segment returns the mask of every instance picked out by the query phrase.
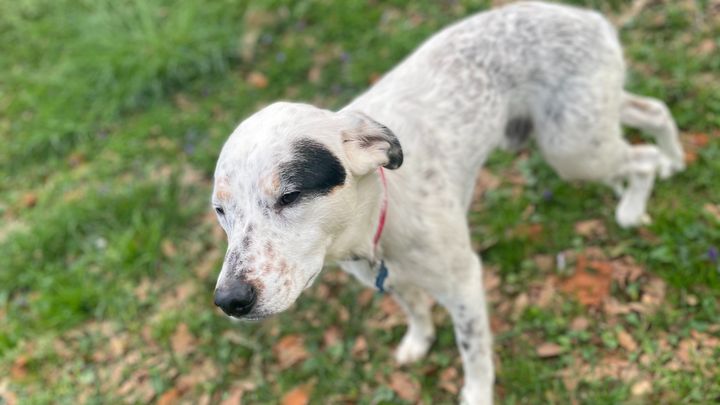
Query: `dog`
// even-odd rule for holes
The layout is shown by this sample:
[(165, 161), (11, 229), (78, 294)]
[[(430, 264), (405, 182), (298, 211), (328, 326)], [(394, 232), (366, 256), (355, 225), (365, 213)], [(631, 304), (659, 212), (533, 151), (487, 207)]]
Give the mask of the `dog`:
[[(514, 4), (471, 16), (434, 35), (363, 94), (337, 112), (299, 103), (279, 102), (267, 106), (242, 122), (224, 144), (216, 166), (212, 203), (228, 239), (228, 248), (215, 289), (215, 304), (231, 317), (256, 321), (285, 310), (315, 281), (325, 262), (334, 262), (363, 282), (391, 293), (407, 314), (408, 328), (395, 354), (398, 363), (410, 363), (424, 357), (436, 336), (431, 317), (431, 302), (441, 303), (451, 315), (465, 375), (461, 403), (488, 404), (493, 400), (494, 373), (491, 336), (483, 288), (481, 261), (472, 246), (466, 219), (478, 171), (493, 149), (517, 149), (533, 138), (546, 162), (564, 179), (605, 182), (620, 195), (615, 220), (625, 228), (647, 223), (646, 206), (656, 175), (665, 178), (685, 167), (675, 122), (664, 102), (624, 91), (625, 65), (615, 28), (598, 13), (568, 6), (530, 2)], [(622, 138), (622, 124), (642, 130), (655, 138), (657, 144), (631, 145)]]

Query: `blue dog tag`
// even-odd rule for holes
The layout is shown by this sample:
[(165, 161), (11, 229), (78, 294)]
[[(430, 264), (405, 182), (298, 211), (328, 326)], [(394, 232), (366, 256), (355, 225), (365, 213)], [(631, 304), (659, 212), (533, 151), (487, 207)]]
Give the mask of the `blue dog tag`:
[(375, 284), (381, 294), (385, 292), (384, 287), (384, 282), (388, 275), (388, 270), (383, 260), (381, 260), (377, 276), (375, 282)]

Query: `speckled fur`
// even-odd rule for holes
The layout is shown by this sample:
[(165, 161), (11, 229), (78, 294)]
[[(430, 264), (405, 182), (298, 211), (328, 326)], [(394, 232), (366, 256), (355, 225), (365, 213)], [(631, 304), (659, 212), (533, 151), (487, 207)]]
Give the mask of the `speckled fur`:
[[(432, 298), (447, 308), (452, 317), (466, 377), (461, 400), (471, 405), (492, 403), (493, 370), (491, 340), (481, 276), (481, 262), (472, 249), (466, 218), (477, 172), (493, 149), (515, 147), (531, 135), (547, 161), (562, 178), (604, 182), (614, 187), (621, 199), (615, 215), (621, 226), (634, 226), (648, 220), (644, 208), (656, 175), (665, 177), (683, 168), (683, 155), (674, 121), (662, 101), (631, 95), (623, 90), (625, 68), (615, 29), (598, 13), (565, 6), (536, 3), (519, 3), (464, 19), (432, 37), (364, 94), (337, 113), (296, 103), (274, 103), (244, 121), (234, 132), (222, 150), (217, 167), (214, 204), (223, 206), (226, 214), (220, 221), (228, 234), (229, 248), (217, 285), (227, 289), (235, 279), (249, 280), (262, 286), (255, 309), (247, 317), (254, 320), (287, 309), (315, 278), (326, 261), (339, 262), (343, 268), (371, 286), (376, 275), (375, 260), (382, 256), (391, 272), (386, 286), (407, 312), (410, 326), (397, 351), (398, 362), (416, 361), (426, 354), (435, 335), (430, 314)], [(290, 144), (306, 137), (319, 142), (335, 154), (349, 173), (344, 184), (328, 194), (280, 212), (271, 208), (283, 190), (276, 178), (278, 165), (293, 158)], [(377, 226), (382, 189), (375, 169), (390, 162), (390, 151), (398, 138), (404, 154), (403, 166), (387, 173), (389, 208), (387, 223), (377, 253), (370, 242)], [(630, 145), (622, 138), (621, 124), (637, 127), (656, 137), (657, 145)]]

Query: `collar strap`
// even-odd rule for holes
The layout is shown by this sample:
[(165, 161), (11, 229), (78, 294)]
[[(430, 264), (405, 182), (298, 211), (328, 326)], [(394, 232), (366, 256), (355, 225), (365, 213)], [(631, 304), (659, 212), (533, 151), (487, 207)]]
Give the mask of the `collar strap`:
[(377, 229), (373, 239), (373, 247), (376, 251), (378, 244), (383, 232), (386, 220), (388, 203), (387, 190), (387, 183), (384, 172), (383, 167), (378, 167), (378, 173), (381, 180), (383, 191), (383, 195), (380, 208), (379, 221)]
[[(379, 166), (378, 173), (381, 180), (383, 190), (383, 194), (381, 202), (378, 227), (373, 239), (373, 249), (376, 254), (377, 250), (378, 244), (383, 232), (386, 220), (388, 204), (387, 187), (387, 183), (383, 168)], [(376, 276), (375, 284), (381, 294), (384, 292), (384, 282), (388, 275), (388, 270), (385, 265), (384, 260), (380, 260), (377, 277)]]

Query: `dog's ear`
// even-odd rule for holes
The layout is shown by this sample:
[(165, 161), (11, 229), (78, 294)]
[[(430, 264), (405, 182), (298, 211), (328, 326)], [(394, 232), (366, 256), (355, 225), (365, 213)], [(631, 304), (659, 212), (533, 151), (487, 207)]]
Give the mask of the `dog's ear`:
[(346, 155), (349, 161), (351, 171), (357, 176), (361, 176), (370, 172), (381, 166), (391, 170), (399, 168), (403, 161), (403, 152), (398, 139), (390, 129), (374, 120), (365, 114), (356, 111), (342, 112), (343, 118), (348, 120), (349, 125), (342, 132), (342, 140)]

